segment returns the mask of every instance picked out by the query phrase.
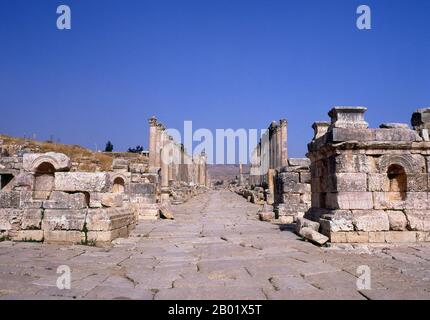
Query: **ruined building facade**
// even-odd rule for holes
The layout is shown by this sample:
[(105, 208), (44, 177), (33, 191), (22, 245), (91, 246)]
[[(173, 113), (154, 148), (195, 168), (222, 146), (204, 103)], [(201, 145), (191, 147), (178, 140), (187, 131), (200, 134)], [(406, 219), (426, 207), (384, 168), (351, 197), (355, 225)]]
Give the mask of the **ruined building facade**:
[[(112, 161), (108, 168), (102, 168), (95, 159), (86, 159), (86, 163), (72, 161), (65, 153), (53, 152), (39, 153), (30, 148), (6, 144), (0, 141), (0, 239), (11, 239), (17, 241), (43, 241), (53, 243), (75, 243), (90, 244), (105, 243), (119, 237), (126, 237), (139, 220), (158, 219), (163, 210), (171, 204), (181, 203), (205, 189), (207, 182), (205, 154), (193, 158), (187, 155), (182, 147), (166, 134), (163, 126), (151, 117), (150, 124), (150, 149), (149, 156), (123, 153), (108, 154)], [(168, 162), (161, 161), (162, 153), (169, 151)], [(178, 156), (180, 160), (191, 160), (179, 162), (170, 161), (173, 156)]]
[(428, 131), (430, 127), (430, 109), (419, 109), (412, 116), (412, 129), (406, 124), (383, 124), (377, 129), (369, 128), (364, 116), (366, 108), (358, 107), (335, 107), (329, 112), (330, 122), (318, 122), (314, 124), (315, 137), (308, 146), (308, 156), (311, 160), (312, 208), (305, 216), (320, 223), (320, 232), (329, 237), (331, 242), (372, 243), (430, 241), (430, 220), (429, 187), (430, 145)]
[[(287, 130), (288, 124), (286, 119), (272, 122), (258, 144), (252, 155), (249, 182), (247, 186), (240, 186), (238, 192), (253, 202), (259, 204), (267, 204), (262, 211), (273, 211), (273, 218), (278, 218), (283, 217), (283, 221), (292, 223), (299, 216), (303, 216), (310, 206), (310, 185), (309, 160), (298, 158), (288, 158), (287, 143)], [(270, 212), (263, 212), (270, 217)]]

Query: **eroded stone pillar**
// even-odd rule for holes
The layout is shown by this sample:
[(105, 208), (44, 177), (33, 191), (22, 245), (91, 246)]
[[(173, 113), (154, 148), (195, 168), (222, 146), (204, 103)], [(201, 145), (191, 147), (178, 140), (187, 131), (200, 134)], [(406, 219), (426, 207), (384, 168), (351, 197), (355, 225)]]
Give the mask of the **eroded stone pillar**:
[(153, 116), (148, 120), (149, 124), (149, 168), (152, 169), (156, 167), (157, 142), (157, 137), (158, 133), (157, 126), (157, 119)]
[(274, 190), (275, 192), (274, 183), (274, 178), (275, 170), (273, 169), (269, 169), (268, 172), (267, 177), (267, 181), (269, 193), (267, 195), (267, 204), (272, 205), (274, 202)]
[(288, 157), (287, 138), (288, 140), (287, 134), (288, 130), (287, 132), (288, 123), (286, 119), (281, 119), (279, 125), (279, 148), (280, 152), (279, 157), (280, 164), (279, 162), (279, 167), (282, 167), (287, 166), (288, 162)]
[(163, 142), (164, 145), (160, 152), (161, 172), (161, 203), (164, 204), (170, 204), (169, 198), (170, 194), (169, 181), (169, 166), (170, 158), (169, 149), (167, 145), (168, 140), (165, 132), (161, 132), (160, 137), (160, 142)]
[(156, 145), (156, 146), (155, 167), (160, 168), (162, 164), (161, 161), (161, 151), (165, 142), (164, 133), (165, 128), (164, 127), (161, 123), (158, 123), (157, 126)]

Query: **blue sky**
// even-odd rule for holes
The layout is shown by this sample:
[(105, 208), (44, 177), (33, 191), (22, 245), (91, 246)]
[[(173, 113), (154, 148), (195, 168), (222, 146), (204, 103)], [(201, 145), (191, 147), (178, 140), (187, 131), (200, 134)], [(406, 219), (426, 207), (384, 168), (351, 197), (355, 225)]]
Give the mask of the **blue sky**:
[[(38, 139), (45, 140), (52, 135), (65, 143), (80, 144), (90, 148), (101, 147), (110, 139), (118, 151), (141, 143), (147, 148), (148, 134), (147, 118), (154, 114), (169, 127), (182, 128), (184, 120), (193, 120), (193, 128), (265, 128), (273, 120), (284, 118), (289, 120), (289, 156), (301, 157), (306, 153), (306, 145), (312, 137), (311, 124), (315, 121), (328, 119), (327, 113), (333, 105), (357, 105), (369, 107), (365, 118), (375, 127), (384, 122), (409, 122), (412, 112), (419, 107), (430, 106), (430, 1), (424, 0), (207, 0), (97, 0), (75, 1), (0, 0), (0, 132), (17, 136), (36, 134)], [(56, 7), (61, 4), (70, 5), (72, 12), (72, 31), (56, 30)], [(356, 8), (362, 3), (372, 8), (372, 30), (361, 31), (356, 28)]]

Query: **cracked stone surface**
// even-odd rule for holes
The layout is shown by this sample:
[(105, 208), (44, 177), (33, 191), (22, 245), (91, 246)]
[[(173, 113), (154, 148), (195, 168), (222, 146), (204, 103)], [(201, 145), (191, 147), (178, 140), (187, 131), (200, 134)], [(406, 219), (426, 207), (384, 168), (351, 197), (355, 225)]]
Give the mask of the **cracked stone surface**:
[[(256, 215), (259, 207), (228, 191), (211, 191), (174, 208), (175, 220), (141, 221), (128, 239), (117, 239), (111, 246), (104, 248), (81, 246), (60, 246), (35, 243), (0, 242), (0, 299), (235, 299), (430, 299), (430, 244), (364, 246), (340, 245), (328, 248), (320, 248), (301, 240), (292, 232), (293, 226), (273, 224), (259, 221)], [(71, 290), (61, 290), (57, 288), (57, 267), (65, 264), (71, 268)], [(364, 265), (370, 268), (370, 290), (357, 290), (357, 268)]]

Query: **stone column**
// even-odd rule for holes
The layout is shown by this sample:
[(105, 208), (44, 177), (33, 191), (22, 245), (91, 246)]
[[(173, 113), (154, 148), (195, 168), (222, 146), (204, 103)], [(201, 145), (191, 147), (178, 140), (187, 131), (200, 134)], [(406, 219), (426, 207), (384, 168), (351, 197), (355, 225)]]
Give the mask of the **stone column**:
[(278, 167), (280, 163), (279, 159), (280, 155), (279, 150), (280, 150), (278, 145), (280, 139), (278, 138), (279, 132), (279, 128), (276, 124), (274, 127), (273, 141), (274, 139), (273, 148), (274, 158), (274, 162), (273, 169), (278, 168)]
[(205, 173), (205, 166), (206, 168), (205, 161), (205, 153), (203, 150), (200, 156), (199, 155), (198, 174), (199, 178), (198, 180), (198, 184), (201, 185), (205, 185), (206, 176)]
[(287, 166), (288, 164), (288, 156), (287, 135), (287, 129), (288, 123), (286, 119), (281, 119), (280, 121), (279, 136), (280, 142), (279, 140), (280, 160), (280, 167)]
[(267, 204), (272, 205), (274, 202), (274, 175), (275, 171), (274, 169), (270, 169), (268, 170), (267, 179), (269, 193), (267, 195)]
[[(162, 147), (160, 154), (161, 168), (161, 203), (164, 204), (169, 204), (170, 202), (169, 197), (170, 193), (169, 182), (169, 159), (170, 157), (168, 153), (169, 153), (169, 148)], [(165, 141), (165, 132), (162, 132), (161, 137), (161, 141)]]
[(157, 128), (157, 119), (153, 116), (148, 120), (149, 124), (149, 168), (152, 169), (156, 167), (157, 142), (157, 137), (158, 133)]
[(155, 166), (158, 168), (160, 168), (162, 164), (161, 163), (161, 151), (163, 147), (165, 142), (164, 133), (165, 128), (164, 127), (161, 123), (158, 123), (157, 126), (156, 145), (156, 149)]
[(274, 133), (273, 122), (272, 122), (269, 128), (269, 169), (275, 168), (274, 167)]
[(261, 185), (261, 173), (262, 159), (261, 144), (261, 140), (257, 146), (257, 148), (258, 164), (259, 168), (257, 173), (258, 173), (255, 177), (255, 185)]

